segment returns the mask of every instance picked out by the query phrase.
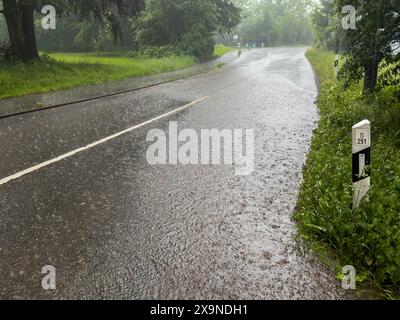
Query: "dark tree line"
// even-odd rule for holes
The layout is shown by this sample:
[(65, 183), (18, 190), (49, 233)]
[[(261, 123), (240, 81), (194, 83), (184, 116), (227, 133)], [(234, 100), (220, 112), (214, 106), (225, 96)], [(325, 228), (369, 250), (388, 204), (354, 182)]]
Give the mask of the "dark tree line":
[(255, 43), (258, 45), (264, 44), (266, 46), (283, 45), (304, 44), (312, 42), (312, 32), (309, 14), (312, 2), (311, 0), (261, 0), (257, 1), (245, 0), (235, 0), (235, 3), (243, 9), (243, 20), (241, 24), (237, 29), (237, 32), (240, 37), (240, 41), (246, 43)]
[[(84, 37), (100, 38), (99, 31), (105, 30), (113, 36), (115, 42), (124, 43), (126, 47), (134, 47), (136, 42), (143, 46), (167, 47), (174, 52), (193, 55), (201, 59), (211, 58), (214, 46), (213, 37), (218, 33), (229, 32), (240, 22), (240, 10), (229, 0), (66, 0), (0, 0), (0, 12), (5, 18), (13, 59), (32, 60), (39, 58), (37, 40), (37, 34), (44, 39), (48, 35), (49, 39), (60, 36), (64, 39), (58, 39), (57, 44), (67, 39), (71, 40), (71, 35)], [(35, 24), (35, 12), (39, 13), (44, 5), (54, 5), (58, 16), (63, 19), (59, 26), (69, 30), (58, 30), (51, 35), (40, 30), (35, 30), (35, 25), (38, 26), (38, 20)], [(90, 43), (94, 39), (86, 39)], [(81, 27), (86, 30), (77, 30)]]

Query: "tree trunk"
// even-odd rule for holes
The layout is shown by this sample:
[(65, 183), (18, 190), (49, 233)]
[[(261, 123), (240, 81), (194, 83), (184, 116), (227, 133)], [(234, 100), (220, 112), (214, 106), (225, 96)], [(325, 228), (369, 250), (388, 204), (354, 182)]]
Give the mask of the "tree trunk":
[(36, 37), (35, 33), (34, 16), (35, 7), (31, 5), (29, 6), (23, 7), (22, 12), (23, 10), (23, 27), (25, 35), (25, 45), (27, 53), (27, 58), (30, 59), (39, 59)]
[(17, 59), (28, 60), (33, 60), (39, 58), (36, 41), (34, 25), (34, 17), (33, 17), (35, 8), (30, 0), (28, 5), (23, 2), (25, 1), (7, 0), (3, 0), (3, 11), (7, 26), (10, 42), (11, 44), (13, 57)]
[(369, 64), (364, 67), (365, 72), (364, 85), (363, 89), (364, 93), (370, 92), (374, 90), (375, 89), (377, 84), (378, 70), (379, 63), (378, 63), (377, 59), (373, 59)]

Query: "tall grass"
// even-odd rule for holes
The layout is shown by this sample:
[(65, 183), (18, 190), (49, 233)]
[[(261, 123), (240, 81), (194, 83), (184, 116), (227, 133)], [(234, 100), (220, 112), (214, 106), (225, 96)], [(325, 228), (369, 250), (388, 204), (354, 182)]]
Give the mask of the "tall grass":
[(231, 47), (227, 47), (223, 45), (216, 45), (214, 49), (214, 56), (216, 57), (220, 57), (227, 53), (233, 51), (238, 49), (236, 49)]
[(84, 85), (101, 83), (114, 80), (119, 80), (127, 78), (158, 74), (185, 68), (197, 63), (194, 58), (186, 56), (171, 56), (163, 58), (129, 57), (129, 52), (124, 55), (111, 53), (109, 55), (83, 54), (74, 54), (57, 53), (43, 56), (41, 62), (23, 63), (15, 63), (11, 64), (0, 60), (0, 98), (5, 98), (26, 95), (36, 93), (41, 93)]

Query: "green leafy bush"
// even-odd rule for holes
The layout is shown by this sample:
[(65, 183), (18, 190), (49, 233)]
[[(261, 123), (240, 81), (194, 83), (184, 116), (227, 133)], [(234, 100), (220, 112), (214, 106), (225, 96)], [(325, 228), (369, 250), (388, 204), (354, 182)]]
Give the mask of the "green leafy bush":
[(177, 50), (176, 54), (181, 54), (193, 56), (203, 61), (213, 57), (214, 43), (213, 36), (218, 33), (228, 33), (240, 22), (240, 10), (234, 6), (231, 1), (217, 0), (147, 0), (145, 8), (139, 17), (134, 21), (136, 40), (142, 46), (148, 46), (159, 47), (170, 46)]
[(159, 46), (161, 47), (153, 46), (141, 46), (139, 50), (139, 56), (147, 57), (160, 58), (177, 55), (176, 56), (184, 55), (183, 54), (183, 52), (178, 48), (174, 47), (170, 45), (167, 45), (163, 46)]

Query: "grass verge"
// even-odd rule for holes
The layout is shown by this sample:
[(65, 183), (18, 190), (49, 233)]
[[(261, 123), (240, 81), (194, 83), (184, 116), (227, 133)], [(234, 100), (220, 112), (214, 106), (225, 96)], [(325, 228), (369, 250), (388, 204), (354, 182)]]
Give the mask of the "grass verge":
[[(316, 49), (309, 49), (307, 56), (313, 66), (317, 76), (320, 90), (318, 101), (320, 112), (320, 121), (318, 129), (314, 133), (312, 145), (304, 171), (304, 178), (295, 216), (300, 228), (301, 235), (319, 254), (324, 253), (337, 268), (339, 280), (342, 266), (351, 265), (356, 267), (358, 284), (372, 285), (387, 298), (398, 296), (400, 281), (400, 104), (400, 88), (389, 87), (367, 97), (361, 96), (361, 85), (355, 85), (345, 91), (342, 85), (334, 80), (333, 71), (334, 54)], [(369, 201), (365, 201), (360, 208), (354, 211), (351, 209), (352, 195), (352, 135), (352, 126), (365, 118), (372, 122), (373, 145), (372, 150), (372, 188), (369, 195)]]
[(220, 57), (229, 52), (234, 51), (239, 49), (236, 48), (228, 47), (221, 45), (216, 45), (214, 51), (214, 56), (216, 57)]
[(6, 98), (31, 94), (36, 93), (42, 93), (85, 85), (102, 83), (110, 81), (156, 74), (182, 69), (191, 66), (197, 62), (194, 58), (185, 56), (173, 56), (162, 58), (152, 58), (130, 57), (113, 54), (108, 55), (84, 54), (70, 54), (58, 53), (47, 56), (43, 56), (41, 62), (23, 63), (14, 63), (12, 64), (0, 61), (0, 98)]

